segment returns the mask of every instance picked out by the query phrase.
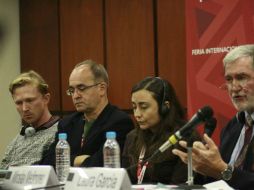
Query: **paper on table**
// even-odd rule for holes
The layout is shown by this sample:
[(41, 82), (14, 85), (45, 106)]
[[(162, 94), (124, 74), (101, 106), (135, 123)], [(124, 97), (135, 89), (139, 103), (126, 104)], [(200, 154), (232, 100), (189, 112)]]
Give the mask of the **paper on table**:
[(135, 190), (170, 190), (172, 186), (173, 187), (178, 187), (174, 185), (164, 185), (160, 184), (154, 185), (150, 184), (146, 184), (144, 185), (132, 185), (132, 189)]
[(214, 182), (210, 183), (209, 183), (203, 186), (205, 187), (209, 190), (235, 190), (229, 186), (225, 181), (221, 180), (217, 181)]

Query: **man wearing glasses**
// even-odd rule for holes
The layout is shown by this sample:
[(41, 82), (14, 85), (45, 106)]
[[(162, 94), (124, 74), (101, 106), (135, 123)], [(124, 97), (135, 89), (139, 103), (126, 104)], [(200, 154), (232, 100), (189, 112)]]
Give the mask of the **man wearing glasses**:
[[(107, 90), (109, 81), (108, 79), (108, 75), (103, 65), (98, 64), (91, 60), (87, 60), (76, 65), (70, 75), (69, 80), (69, 87), (67, 90), (67, 95), (71, 96), (74, 105), (77, 111), (74, 113), (64, 118), (58, 125), (58, 133), (67, 133), (67, 139), (70, 145), (71, 153), (71, 166), (94, 167), (99, 167), (103, 166), (103, 146), (106, 139), (105, 135), (107, 131), (115, 131), (117, 135), (117, 140), (122, 151), (126, 135), (133, 127), (133, 123), (131, 119), (128, 115), (109, 103), (107, 95)], [(52, 145), (47, 157), (45, 157), (42, 163), (43, 164), (55, 165), (55, 147), (58, 140), (56, 137), (55, 143)]]
[[(222, 86), (227, 90), (232, 102), (238, 113), (227, 125), (222, 131), (221, 136), (220, 148), (218, 148), (213, 141), (213, 140), (206, 135), (204, 135), (205, 145), (200, 142), (194, 142), (193, 147), (193, 169), (202, 175), (211, 177), (215, 180), (223, 179), (231, 186), (236, 189), (245, 190), (249, 190), (254, 188), (254, 142), (253, 138), (254, 100), (254, 45), (242, 45), (234, 49), (227, 54), (223, 60), (224, 68), (225, 84)], [(172, 152), (177, 155), (187, 164), (187, 154), (175, 148)], [(181, 140), (180, 145), (186, 148), (186, 142), (182, 141)]]

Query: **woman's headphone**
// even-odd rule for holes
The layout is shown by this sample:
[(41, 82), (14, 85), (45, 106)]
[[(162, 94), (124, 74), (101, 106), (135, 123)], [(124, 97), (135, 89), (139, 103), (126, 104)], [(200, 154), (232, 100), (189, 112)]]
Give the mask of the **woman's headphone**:
[(160, 108), (160, 113), (163, 115), (167, 114), (169, 111), (169, 107), (165, 104), (166, 98), (167, 85), (165, 81), (159, 77), (155, 77), (160, 80), (163, 86), (163, 93), (162, 98), (163, 96)]

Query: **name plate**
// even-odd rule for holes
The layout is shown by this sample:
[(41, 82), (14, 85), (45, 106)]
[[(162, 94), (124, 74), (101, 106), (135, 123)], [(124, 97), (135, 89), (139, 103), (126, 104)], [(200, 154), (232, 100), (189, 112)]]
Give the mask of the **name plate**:
[(127, 173), (125, 169), (121, 168), (104, 168), (100, 167), (88, 168), (77, 168), (71, 167), (70, 170), (65, 186), (65, 190), (102, 190), (129, 190), (131, 189), (131, 185), (130, 180)]
[[(9, 177), (5, 179), (4, 183), (4, 187), (8, 189), (23, 190), (37, 189), (38, 188), (43, 189), (49, 186), (59, 185), (56, 175), (53, 168), (50, 166), (13, 166), (7, 170), (11, 172), (10, 173)], [(56, 190), (60, 189), (60, 187), (56, 187), (54, 188), (50, 188)]]

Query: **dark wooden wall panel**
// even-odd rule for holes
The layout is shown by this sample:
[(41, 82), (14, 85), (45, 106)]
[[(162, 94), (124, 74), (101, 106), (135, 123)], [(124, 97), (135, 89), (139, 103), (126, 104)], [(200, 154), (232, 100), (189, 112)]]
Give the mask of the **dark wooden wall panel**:
[(60, 110), (61, 108), (60, 95), (61, 97), (60, 88), (60, 76), (59, 69), (60, 65), (59, 56), (59, 38), (58, 15), (58, 0), (20, 0), (20, 31), (21, 67), (21, 71), (25, 71), (33, 69), (42, 75), (48, 83), (50, 87), (51, 95), (50, 110)]
[(185, 107), (187, 106), (186, 87), (186, 63), (185, 32), (185, 4), (184, 0), (157, 0), (157, 23), (158, 45), (158, 70), (160, 76), (167, 79), (172, 83), (176, 90), (178, 96), (181, 102)]
[(103, 20), (102, 13), (103, 7), (102, 0), (60, 0), (60, 20), (61, 42), (61, 62), (62, 98), (63, 110), (74, 110), (74, 106), (72, 104), (71, 97), (68, 97), (65, 92), (68, 86), (69, 75), (75, 64), (87, 59), (92, 59), (99, 63), (104, 64), (103, 45)]
[(153, 7), (152, 0), (106, 0), (106, 35), (107, 69), (110, 77), (109, 98), (111, 102), (119, 106), (123, 109), (127, 109), (131, 108), (130, 92), (133, 85), (138, 81), (148, 75), (153, 76), (154, 74), (154, 49), (153, 16)]
[(74, 110), (71, 99), (65, 92), (68, 86), (68, 81), (69, 75), (75, 64), (87, 59), (92, 59), (106, 66), (110, 77), (109, 96), (110, 101), (118, 106), (122, 109), (131, 109), (130, 96), (131, 87), (140, 80), (147, 76), (160, 76), (169, 80), (173, 84), (182, 103), (186, 107), (186, 72), (185, 31), (184, 0), (68, 0), (20, 0), (21, 56), (21, 66), (22, 70), (34, 69), (40, 73), (48, 82), (53, 90), (52, 93), (51, 110), (58, 111), (70, 111)]

